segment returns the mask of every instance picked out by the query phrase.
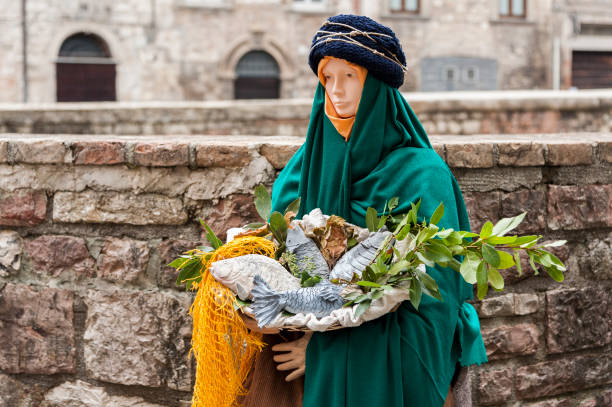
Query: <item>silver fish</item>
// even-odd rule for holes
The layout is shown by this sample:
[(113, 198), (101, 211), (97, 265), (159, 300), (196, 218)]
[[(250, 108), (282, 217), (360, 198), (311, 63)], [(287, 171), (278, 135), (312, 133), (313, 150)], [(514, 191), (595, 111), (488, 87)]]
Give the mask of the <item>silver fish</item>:
[(328, 264), (315, 243), (305, 235), (304, 231), (298, 226), (294, 226), (293, 228), (288, 229), (286, 241), (287, 250), (296, 255), (298, 268), (301, 270), (306, 270), (312, 276), (318, 275), (323, 279), (327, 279), (330, 272)]
[(313, 287), (306, 287), (295, 290), (282, 292), (276, 292), (270, 288), (260, 276), (256, 275), (254, 278), (254, 285), (252, 290), (253, 300), (251, 307), (255, 315), (259, 327), (263, 327), (273, 321), (283, 309), (293, 313), (312, 313), (318, 318), (329, 315), (333, 310), (341, 308), (344, 302), (344, 300), (340, 294), (343, 287), (324, 280)]
[(329, 276), (330, 280), (336, 278), (351, 281), (354, 272), (360, 277), (365, 269), (375, 258), (383, 241), (392, 233), (388, 231), (379, 231), (372, 234), (362, 242), (358, 244), (342, 256), (338, 261), (332, 270)]
[(300, 288), (300, 280), (287, 271), (282, 265), (275, 260), (266, 256), (255, 254), (249, 254), (233, 258), (216, 261), (210, 265), (210, 271), (214, 278), (229, 288), (243, 300), (252, 298), (251, 291), (253, 287), (253, 279), (257, 275), (267, 282), (274, 290), (281, 291), (295, 290)]

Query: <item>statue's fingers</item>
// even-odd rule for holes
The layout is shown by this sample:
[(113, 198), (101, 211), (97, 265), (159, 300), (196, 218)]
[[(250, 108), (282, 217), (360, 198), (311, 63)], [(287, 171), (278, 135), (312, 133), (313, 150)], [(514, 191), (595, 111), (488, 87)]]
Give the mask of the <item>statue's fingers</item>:
[(280, 343), (273, 346), (272, 345), (272, 350), (276, 352), (279, 351), (292, 351), (296, 348), (296, 344), (292, 341), (293, 342)]
[(286, 362), (294, 359), (295, 357), (296, 356), (292, 354), (294, 353), (288, 352), (290, 353), (278, 354), (273, 356), (273, 360), (276, 362)]
[(277, 365), (277, 370), (283, 371), (286, 370), (292, 370), (301, 367), (301, 362), (296, 360), (292, 360), (287, 362)]
[(305, 371), (305, 367), (303, 367), (298, 369), (286, 376), (285, 380), (288, 382), (298, 378), (304, 375)]

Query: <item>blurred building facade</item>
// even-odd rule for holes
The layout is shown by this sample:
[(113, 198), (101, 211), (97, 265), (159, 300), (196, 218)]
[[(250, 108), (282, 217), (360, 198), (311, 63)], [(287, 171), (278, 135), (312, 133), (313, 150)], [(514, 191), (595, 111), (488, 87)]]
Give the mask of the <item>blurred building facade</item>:
[(328, 16), (340, 13), (365, 14), (392, 28), (401, 40), (407, 59), (408, 71), (401, 91), (485, 90), (595, 88), (612, 87), (612, 0), (125, 0), (120, 2), (108, 0), (0, 0), (0, 102), (199, 100), (312, 97), (317, 79), (306, 63), (312, 36)]

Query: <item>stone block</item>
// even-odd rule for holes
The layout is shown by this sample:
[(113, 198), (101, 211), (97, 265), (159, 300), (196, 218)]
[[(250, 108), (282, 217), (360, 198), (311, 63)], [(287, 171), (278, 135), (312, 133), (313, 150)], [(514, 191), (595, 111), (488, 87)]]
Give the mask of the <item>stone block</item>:
[(612, 184), (605, 185), (565, 186), (553, 185), (549, 185), (548, 190), (547, 218), (549, 227), (553, 230), (575, 230), (611, 226), (612, 224)]
[(510, 233), (521, 235), (528, 234), (543, 233), (546, 229), (546, 215), (547, 211), (546, 202), (546, 191), (540, 190), (522, 189), (520, 190), (501, 194), (501, 217), (506, 218), (516, 216), (523, 212), (527, 212), (526, 216), (516, 229)]
[(10, 192), (6, 191), (0, 191), (0, 225), (11, 226), (24, 226), (28, 227), (35, 226), (43, 222), (46, 216), (47, 198), (44, 191), (38, 191), (25, 189)]
[(471, 230), (478, 234), (482, 227), (487, 220), (494, 222), (500, 219), (500, 193), (497, 191), (492, 191), (490, 192), (465, 192), (463, 195), (469, 217)]
[(133, 282), (141, 275), (145, 272), (149, 258), (149, 249), (147, 246), (147, 242), (135, 240), (128, 238), (123, 238), (107, 237), (102, 247), (100, 254), (97, 259), (98, 273), (99, 277), (109, 280)]
[(487, 354), (488, 360), (503, 359), (532, 354), (536, 353), (539, 345), (538, 332), (536, 325), (531, 323), (523, 323), (514, 325), (503, 325), (495, 328), (487, 329), (483, 329), (483, 338)]
[(528, 315), (534, 313), (538, 311), (540, 307), (540, 303), (538, 295), (529, 293), (520, 294), (516, 293), (518, 294), (514, 294), (514, 315)]
[(515, 301), (514, 294), (506, 294), (493, 297), (489, 298), (485, 298), (481, 301), (479, 309), (479, 316), (484, 318), (491, 317), (514, 316), (514, 307)]
[(455, 144), (448, 143), (445, 144), (446, 154), (446, 161), (449, 167), (470, 168), (488, 168), (493, 167), (494, 163), (493, 158), (493, 144), (489, 143), (467, 143)]
[(18, 140), (20, 141), (10, 143), (12, 152), (14, 156), (15, 162), (21, 163), (44, 164), (55, 164), (68, 163), (72, 162), (70, 149), (66, 148), (63, 142), (55, 140)]
[(603, 162), (612, 163), (612, 141), (601, 141), (599, 144), (599, 156), (601, 161)]
[(248, 165), (251, 160), (251, 154), (247, 146), (227, 145), (210, 145), (196, 144), (196, 163), (198, 167), (244, 167)]
[(548, 399), (550, 400), (546, 400), (538, 402), (533, 403), (523, 404), (524, 407), (573, 407), (573, 402), (569, 399)]
[(203, 244), (201, 241), (178, 240), (170, 239), (161, 242), (158, 247), (160, 262), (160, 269), (159, 273), (156, 277), (156, 284), (161, 287), (172, 288), (182, 287), (184, 290), (184, 284), (177, 286), (176, 281), (178, 274), (177, 270), (174, 268), (167, 265), (177, 258), (184, 252)]
[(513, 375), (510, 368), (504, 369), (481, 369), (479, 376), (479, 383), (478, 387), (479, 395), (479, 404), (485, 405), (498, 404), (502, 403), (511, 399), (513, 383)]
[(26, 385), (15, 379), (14, 379), (7, 375), (0, 373), (0, 406), (7, 407), (40, 407), (43, 395), (45, 389), (41, 386), (34, 384), (30, 384)]
[(519, 367), (516, 372), (515, 381), (517, 397), (521, 399), (531, 399), (562, 394), (591, 388), (612, 383), (612, 355), (603, 353), (598, 355), (588, 355), (569, 357), (560, 360), (540, 362), (536, 364)]
[(0, 341), (3, 345), (0, 349), (0, 369), (7, 373), (51, 374), (60, 373), (75, 373), (75, 356), (73, 302), (73, 292), (47, 287), (35, 288), (19, 284), (7, 283), (0, 292), (0, 314), (2, 318), (0, 322)]
[(68, 273), (73, 272), (77, 277), (88, 276), (95, 276), (94, 261), (90, 255), (85, 242), (83, 238), (65, 235), (44, 235), (32, 240), (26, 241), (25, 250), (31, 262), (35, 272), (47, 274), (51, 276), (57, 276), (64, 272)]
[(266, 158), (275, 169), (280, 169), (284, 168), (287, 163), (290, 159), (293, 156), (300, 146), (298, 145), (267, 144), (263, 144), (260, 149), (260, 154)]
[(98, 387), (81, 380), (77, 380), (73, 382), (65, 382), (60, 385), (55, 387), (48, 392), (41, 407), (144, 407), (165, 407), (162, 405), (149, 403), (139, 397), (130, 397), (111, 395), (102, 387)]
[(54, 195), (53, 222), (84, 223), (120, 223), (136, 225), (180, 225), (185, 223), (188, 217), (181, 200), (177, 198), (169, 198), (165, 196), (156, 194), (138, 194), (111, 192), (98, 192), (89, 190), (81, 193), (69, 192), (59, 192)]
[(19, 233), (9, 230), (0, 230), (0, 277), (6, 277), (14, 272), (19, 270), (21, 266), (21, 259), (23, 247), (23, 243)]
[(511, 166), (515, 167), (524, 166), (541, 166), (545, 164), (544, 151), (545, 149), (543, 144), (530, 142), (509, 142), (505, 143), (497, 143), (498, 153), (498, 165), (503, 166)]
[(143, 166), (163, 167), (178, 166), (189, 166), (189, 145), (186, 143), (164, 143), (144, 142), (142, 143), (136, 143), (134, 147), (134, 151), (133, 155), (135, 164)]
[(591, 143), (583, 142), (576, 142), (572, 143), (547, 143), (548, 152), (547, 165), (555, 166), (591, 165), (593, 161), (592, 147)]
[(541, 167), (495, 167), (487, 169), (475, 169), (457, 168), (452, 170), (461, 187), (462, 192), (472, 191), (485, 192), (499, 190), (510, 192), (522, 188), (534, 189), (537, 185), (541, 184), (543, 179)]
[(590, 397), (582, 401), (577, 407), (608, 407), (612, 406), (612, 389), (608, 389), (610, 390), (599, 391), (597, 395), (593, 397)]
[(98, 380), (125, 385), (139, 385), (153, 387), (166, 386), (175, 390), (187, 391), (191, 390), (191, 369), (187, 357), (190, 346), (192, 325), (188, 311), (191, 303), (189, 294), (177, 295), (170, 295), (158, 292), (128, 291), (119, 291), (105, 292), (89, 290), (85, 299), (88, 308), (83, 339), (85, 367), (88, 377)]
[(432, 146), (433, 148), (440, 157), (445, 161), (446, 161), (446, 152), (444, 144), (440, 143), (432, 143)]
[(563, 353), (596, 347), (601, 347), (612, 343), (612, 298), (607, 290), (598, 288), (586, 288), (549, 291), (546, 295), (547, 302), (546, 307), (547, 347), (547, 353)]
[(226, 237), (226, 231), (230, 228), (235, 227), (239, 227), (252, 222), (258, 222), (262, 221), (255, 208), (253, 195), (243, 194), (235, 194), (220, 200), (217, 204), (204, 208), (201, 213), (200, 218), (206, 219), (206, 221), (218, 237), (225, 241)]
[(578, 256), (578, 265), (580, 270), (586, 277), (595, 279), (596, 280), (612, 280), (612, 231), (603, 239), (591, 239), (582, 254)]
[(93, 141), (80, 141), (72, 144), (74, 157), (74, 164), (81, 165), (109, 165), (126, 163), (125, 152), (125, 144), (121, 142)]
[(8, 141), (0, 141), (0, 163), (6, 163), (8, 160)]

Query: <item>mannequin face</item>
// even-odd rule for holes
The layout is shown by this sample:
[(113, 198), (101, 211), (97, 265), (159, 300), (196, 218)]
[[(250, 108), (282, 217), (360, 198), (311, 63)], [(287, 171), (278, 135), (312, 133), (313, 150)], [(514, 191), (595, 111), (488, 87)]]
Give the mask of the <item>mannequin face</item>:
[(358, 107), (363, 87), (356, 70), (343, 60), (332, 59), (322, 68), (322, 73), (325, 79), (325, 89), (338, 115), (343, 118), (350, 117), (355, 115)]

